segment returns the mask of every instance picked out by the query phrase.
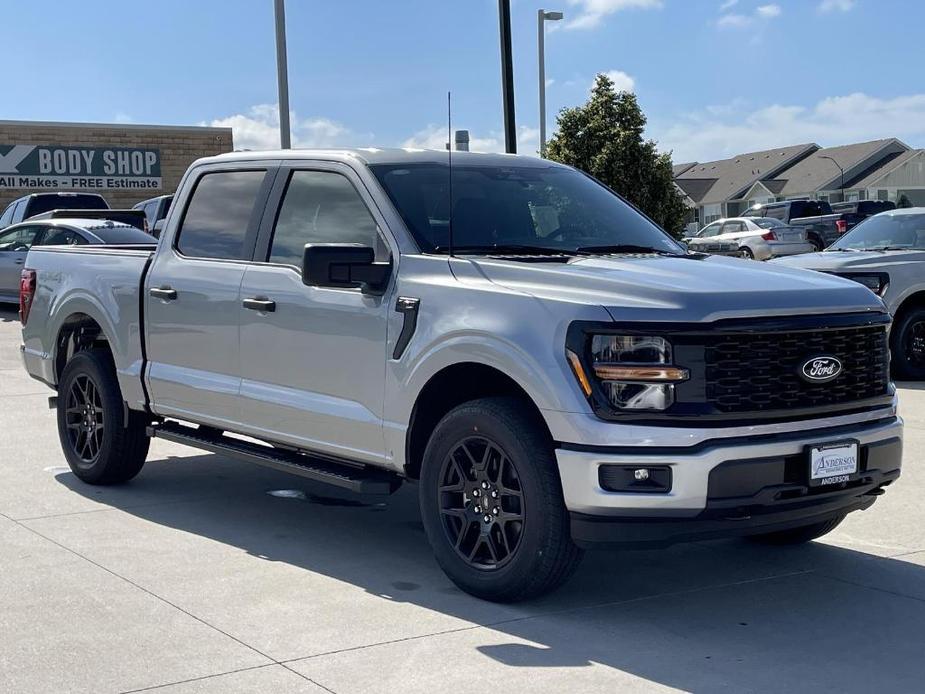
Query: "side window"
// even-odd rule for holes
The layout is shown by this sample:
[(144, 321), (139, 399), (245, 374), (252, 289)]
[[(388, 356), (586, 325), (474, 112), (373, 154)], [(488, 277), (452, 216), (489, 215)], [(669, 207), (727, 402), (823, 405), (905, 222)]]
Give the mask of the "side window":
[(295, 171), (290, 178), (275, 225), (269, 258), (270, 262), (301, 267), (304, 247), (307, 243), (358, 243), (375, 248), (377, 260), (384, 260), (389, 254), (378, 233), (377, 225), (359, 194), (347, 178), (338, 173), (315, 171)]
[(724, 223), (722, 229), (721, 234), (735, 233), (744, 230), (744, 223), (737, 221), (729, 221)]
[(781, 220), (785, 220), (787, 216), (788, 206), (777, 206), (775, 207), (768, 207), (764, 216)]
[(61, 229), (49, 228), (42, 239), (40, 245), (44, 246), (59, 245), (83, 245), (87, 243), (85, 239), (78, 233), (70, 229)]
[(188, 257), (245, 260), (245, 240), (257, 197), (265, 176), (265, 170), (252, 170), (206, 173), (198, 180), (179, 230), (176, 246), (179, 252)]
[(11, 223), (15, 224), (21, 221), (24, 217), (25, 209), (29, 198), (21, 200), (15, 204), (12, 215)]
[(10, 203), (6, 208), (3, 213), (0, 217), (0, 229), (10, 225), (12, 222), (13, 213), (16, 205), (14, 203)]
[(719, 223), (712, 223), (703, 229), (699, 235), (699, 238), (705, 238), (712, 237), (718, 235), (720, 230), (721, 224)]
[(22, 226), (5, 232), (0, 232), (0, 251), (20, 252), (24, 252), (29, 250), (37, 236), (42, 230), (42, 226)]

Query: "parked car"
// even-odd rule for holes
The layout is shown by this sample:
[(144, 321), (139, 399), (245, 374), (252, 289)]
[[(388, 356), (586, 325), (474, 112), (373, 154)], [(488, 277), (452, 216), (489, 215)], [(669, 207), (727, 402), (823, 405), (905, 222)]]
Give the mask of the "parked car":
[(63, 218), (68, 219), (75, 218), (105, 220), (131, 225), (143, 231), (148, 231), (144, 211), (132, 209), (107, 209), (93, 210), (57, 209), (30, 217), (25, 221), (32, 221)]
[(0, 216), (0, 229), (12, 225), (39, 214), (57, 209), (108, 209), (109, 205), (101, 195), (94, 193), (56, 192), (27, 194), (9, 203)]
[(153, 244), (157, 241), (151, 236), (130, 225), (103, 220), (76, 218), (32, 221), (17, 224), (0, 231), (0, 302), (15, 303), (19, 301), (21, 273), (29, 250), (37, 246), (87, 246), (104, 244), (133, 245)]
[(803, 228), (806, 233), (806, 238), (814, 247), (816, 251), (821, 250), (830, 244), (864, 218), (856, 213), (849, 212), (833, 213), (829, 203), (823, 201), (795, 200), (756, 205), (746, 210), (745, 217), (769, 217), (777, 219), (791, 226)]
[(738, 256), (750, 259), (765, 260), (775, 257), (812, 252), (815, 247), (807, 241), (805, 230), (792, 227), (772, 218), (729, 218), (718, 220), (706, 226), (694, 237), (686, 239), (690, 250), (713, 254)]
[(895, 318), (891, 336), (892, 363), (898, 377), (925, 381), (925, 208), (909, 208), (890, 211), (870, 217), (846, 234), (824, 252), (780, 261), (789, 265), (831, 273), (862, 283), (881, 298)]
[(162, 225), (161, 223), (166, 217), (173, 200), (173, 194), (169, 194), (147, 199), (135, 204), (132, 209), (144, 211), (147, 226), (145, 230), (159, 238)]
[(487, 599), (507, 602), (545, 593), (566, 581), (588, 545), (647, 546), (741, 534), (772, 543), (806, 542), (832, 530), (851, 511), (868, 508), (901, 473), (902, 427), (888, 373), (888, 315), (879, 299), (856, 282), (813, 272), (690, 253), (609, 189), (570, 167), (531, 157), (459, 152), (448, 170), (446, 152), (372, 150), (237, 152), (196, 161), (184, 177), (156, 250), (32, 247), (21, 282), (24, 363), (30, 375), (54, 387), (60, 445), (75, 477), (93, 485), (125, 482), (140, 472), (153, 436), (251, 461), (358, 492), (388, 495), (406, 479), (417, 480), (423, 525), (440, 566), (461, 589)]

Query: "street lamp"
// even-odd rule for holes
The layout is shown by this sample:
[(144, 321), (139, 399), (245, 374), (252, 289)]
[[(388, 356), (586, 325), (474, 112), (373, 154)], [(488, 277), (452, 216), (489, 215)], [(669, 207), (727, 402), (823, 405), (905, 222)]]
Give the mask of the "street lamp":
[(275, 18), (278, 88), (278, 102), (281, 149), (291, 149), (288, 79), (284, 0), (275, 0), (274, 6), (275, 10)]
[(545, 65), (545, 21), (560, 21), (563, 17), (563, 13), (558, 11), (546, 11), (541, 8), (538, 12), (538, 52), (539, 74), (539, 129), (540, 145), (539, 152), (541, 158), (545, 158), (546, 142), (546, 88)]
[(826, 155), (819, 155), (819, 159), (825, 159), (831, 161), (839, 168), (841, 179), (840, 189), (842, 197), (842, 201), (844, 201), (845, 194), (844, 191), (844, 169), (835, 159), (830, 156)]

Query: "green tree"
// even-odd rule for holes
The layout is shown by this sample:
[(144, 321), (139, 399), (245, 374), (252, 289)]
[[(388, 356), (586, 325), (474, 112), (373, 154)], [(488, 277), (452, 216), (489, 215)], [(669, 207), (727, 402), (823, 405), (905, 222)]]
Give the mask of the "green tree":
[(583, 170), (609, 186), (638, 207), (670, 233), (680, 236), (687, 214), (687, 209), (673, 179), (671, 153), (659, 153), (655, 142), (644, 138), (646, 119), (633, 92), (616, 92), (613, 81), (604, 74), (598, 74), (588, 102), (581, 106), (563, 109), (557, 117), (557, 131), (547, 145), (547, 156), (551, 159)]

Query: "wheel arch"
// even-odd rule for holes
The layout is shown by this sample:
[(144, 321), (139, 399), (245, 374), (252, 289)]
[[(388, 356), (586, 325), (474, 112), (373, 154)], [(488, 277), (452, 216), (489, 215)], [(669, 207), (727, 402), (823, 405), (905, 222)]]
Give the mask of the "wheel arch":
[(472, 361), (465, 361), (446, 366), (432, 375), (419, 392), (413, 406), (405, 438), (405, 455), (404, 472), (410, 479), (419, 479), (423, 456), (430, 434), (442, 418), (454, 408), (466, 402), (485, 397), (502, 396), (514, 397), (523, 403), (529, 415), (534, 418), (547, 438), (552, 442), (552, 436), (539, 407), (527, 391), (510, 376), (494, 366)]
[(925, 288), (921, 288), (912, 292), (903, 298), (893, 314), (893, 320), (895, 324), (904, 317), (905, 313), (914, 308), (925, 308)]

